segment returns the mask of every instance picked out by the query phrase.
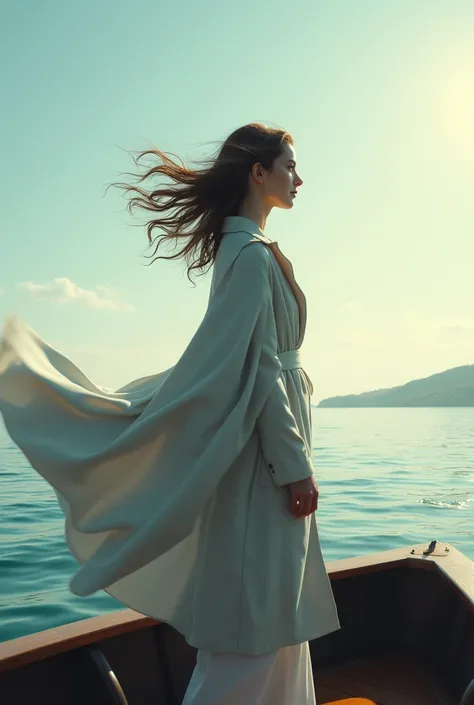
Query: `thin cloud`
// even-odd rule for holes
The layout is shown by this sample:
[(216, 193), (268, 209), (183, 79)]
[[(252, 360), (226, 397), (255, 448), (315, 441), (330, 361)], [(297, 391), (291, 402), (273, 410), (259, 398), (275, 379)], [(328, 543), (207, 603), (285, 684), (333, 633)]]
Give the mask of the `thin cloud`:
[(103, 309), (111, 311), (133, 311), (134, 307), (127, 302), (121, 300), (117, 293), (108, 287), (101, 285), (97, 286), (95, 290), (81, 288), (71, 280), (65, 277), (52, 279), (53, 280), (44, 284), (40, 284), (30, 281), (18, 283), (17, 288), (28, 291), (33, 297), (49, 299), (61, 304), (81, 304), (94, 309)]
[(455, 323), (457, 324), (445, 325), (441, 325), (439, 328), (439, 335), (443, 337), (451, 337), (472, 336), (474, 333), (474, 324), (470, 325), (465, 325)]

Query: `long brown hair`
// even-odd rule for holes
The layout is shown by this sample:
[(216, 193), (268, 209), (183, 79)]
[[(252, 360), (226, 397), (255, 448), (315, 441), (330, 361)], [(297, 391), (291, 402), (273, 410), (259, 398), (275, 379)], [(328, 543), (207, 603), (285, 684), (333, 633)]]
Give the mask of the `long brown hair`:
[[(241, 204), (247, 194), (249, 173), (256, 162), (260, 162), (265, 169), (271, 170), (275, 159), (282, 153), (285, 143), (293, 144), (293, 137), (286, 131), (253, 122), (234, 131), (221, 146), (216, 157), (200, 163), (205, 165), (200, 169), (188, 168), (180, 158), (173, 154), (177, 161), (172, 160), (169, 155), (156, 148), (142, 151), (132, 158), (137, 166), (142, 158), (148, 155), (158, 159), (158, 165), (150, 167), (142, 174), (128, 174), (139, 178), (138, 184), (156, 175), (168, 176), (175, 184), (148, 191), (142, 187), (121, 183), (109, 184), (124, 190), (126, 195), (134, 193), (126, 206), (130, 214), (136, 207), (159, 214), (156, 218), (150, 220), (145, 224), (150, 248), (157, 242), (151, 258), (155, 255), (161, 243), (167, 240), (178, 246), (186, 241), (183, 247), (175, 255), (153, 257), (151, 264), (157, 259), (177, 259), (183, 257), (189, 265), (193, 256), (197, 255), (188, 268), (187, 275), (195, 268), (204, 274), (204, 268), (214, 262), (221, 239), (221, 227), (226, 216), (237, 215)], [(159, 228), (165, 232), (152, 238), (154, 228)]]

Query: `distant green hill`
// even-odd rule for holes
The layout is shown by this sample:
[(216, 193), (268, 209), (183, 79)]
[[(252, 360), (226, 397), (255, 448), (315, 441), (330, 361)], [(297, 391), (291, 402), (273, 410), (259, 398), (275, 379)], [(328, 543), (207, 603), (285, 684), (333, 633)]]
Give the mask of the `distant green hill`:
[(338, 396), (325, 399), (319, 403), (317, 407), (474, 407), (474, 365), (464, 365), (421, 379), (411, 381), (403, 385), (394, 388), (371, 391), (356, 395)]

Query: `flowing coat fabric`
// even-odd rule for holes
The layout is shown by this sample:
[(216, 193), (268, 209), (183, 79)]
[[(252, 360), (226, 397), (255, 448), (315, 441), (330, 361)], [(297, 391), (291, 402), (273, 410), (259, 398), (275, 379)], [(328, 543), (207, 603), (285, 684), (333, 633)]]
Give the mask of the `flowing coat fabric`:
[(340, 628), (335, 602), (321, 552), (315, 513), (297, 520), (289, 511), (288, 483), (308, 477), (314, 472), (311, 456), (311, 382), (301, 366), (300, 351), (306, 324), (306, 298), (294, 279), (291, 263), (250, 219), (236, 216), (226, 218), (213, 271), (208, 307), (200, 326), (175, 366), (157, 374), (136, 380), (115, 391), (95, 385), (73, 362), (42, 340), (30, 327), (15, 317), (8, 318), (0, 348), (0, 407), (8, 433), (35, 469), (53, 486), (64, 514), (67, 546), (81, 565), (69, 584), (72, 592), (83, 597), (101, 589), (137, 611), (173, 625), (193, 647), (214, 651), (257, 655), (321, 636)]

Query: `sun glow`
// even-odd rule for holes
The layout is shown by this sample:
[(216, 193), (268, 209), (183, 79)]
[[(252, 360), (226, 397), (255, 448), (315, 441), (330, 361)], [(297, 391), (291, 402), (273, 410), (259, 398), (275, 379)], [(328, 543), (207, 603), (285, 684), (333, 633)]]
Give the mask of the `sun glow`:
[(437, 98), (437, 112), (440, 119), (440, 129), (449, 150), (453, 156), (463, 156), (471, 158), (474, 153), (474, 54), (471, 50), (461, 55), (456, 55), (443, 68), (436, 80), (437, 86), (436, 90)]

